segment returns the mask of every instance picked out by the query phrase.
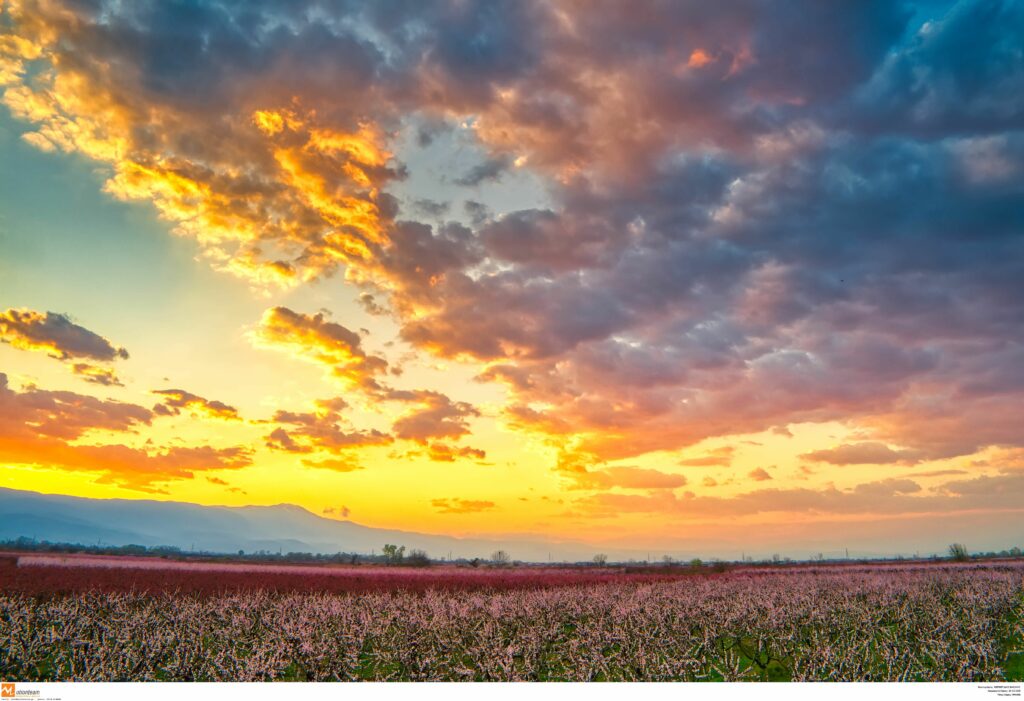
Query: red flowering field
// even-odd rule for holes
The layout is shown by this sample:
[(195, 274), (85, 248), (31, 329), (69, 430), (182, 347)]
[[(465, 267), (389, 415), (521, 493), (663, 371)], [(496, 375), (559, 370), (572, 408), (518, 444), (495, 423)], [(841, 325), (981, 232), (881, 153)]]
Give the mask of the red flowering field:
[(502, 591), (614, 583), (649, 583), (674, 580), (687, 575), (677, 571), (658, 572), (654, 571), (631, 572), (621, 568), (537, 567), (482, 568), (445, 566), (422, 568), (371, 566), (307, 565), (270, 565), (241, 563), (199, 562), (113, 556), (52, 555), (12, 554), (0, 555), (0, 590), (32, 594), (51, 594), (89, 591), (208, 594), (233, 591), (258, 590), (285, 592), (364, 593), (395, 591), (422, 592), (430, 590), (489, 590)]
[(479, 568), (444, 566), (423, 569), (349, 566), (266, 565), (94, 556), (0, 556), (0, 678), (26, 680), (206, 680), (477, 681), (518, 680), (745, 681), (971, 681), (1020, 680), (1024, 675), (1024, 562), (814, 564), (779, 567), (740, 567), (698, 575), (684, 569), (658, 573), (617, 568)]

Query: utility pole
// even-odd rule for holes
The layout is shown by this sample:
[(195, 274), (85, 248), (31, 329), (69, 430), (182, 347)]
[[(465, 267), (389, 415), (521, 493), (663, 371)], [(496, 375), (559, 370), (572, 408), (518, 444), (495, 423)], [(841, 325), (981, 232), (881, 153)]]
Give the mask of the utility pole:
[(848, 561), (849, 559), (849, 551), (848, 546), (845, 550), (846, 558)]

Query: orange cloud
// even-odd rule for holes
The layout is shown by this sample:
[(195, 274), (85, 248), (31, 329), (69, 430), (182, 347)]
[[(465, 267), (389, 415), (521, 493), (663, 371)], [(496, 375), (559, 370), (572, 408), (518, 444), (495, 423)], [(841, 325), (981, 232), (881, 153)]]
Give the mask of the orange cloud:
[(631, 467), (611, 467), (606, 469), (581, 472), (569, 472), (565, 473), (574, 481), (574, 488), (600, 490), (616, 488), (645, 490), (664, 489), (675, 489), (686, 485), (688, 481), (684, 475), (673, 474), (651, 469)]
[(836, 465), (862, 465), (866, 464), (877, 465), (898, 463), (905, 464), (912, 464), (918, 462), (918, 454), (914, 451), (897, 451), (880, 442), (863, 442), (851, 444), (844, 444), (831, 448), (812, 451), (801, 455), (801, 458), (814, 462), (821, 462)]
[(213, 418), (229, 420), (240, 420), (240, 416), (235, 408), (219, 401), (207, 399), (180, 389), (167, 389), (163, 390), (154, 390), (152, 393), (163, 397), (162, 402), (154, 406), (153, 410), (155, 414), (170, 416), (179, 416), (182, 410), (186, 410)]
[(99, 399), (66, 391), (51, 391), (29, 387), (20, 392), (9, 388), (6, 374), (0, 373), (0, 462), (99, 473), (99, 481), (113, 483), (134, 489), (152, 490), (154, 484), (173, 480), (190, 479), (198, 471), (239, 468), (251, 464), (251, 451), (243, 447), (218, 448), (202, 446), (143, 449), (120, 444), (94, 444), (87, 442), (91, 433), (97, 431), (130, 433), (151, 423), (153, 413), (138, 405)]
[(687, 62), (687, 66), (693, 68), (699, 68), (705, 66), (714, 60), (712, 56), (702, 49), (699, 48), (692, 51)]
[(865, 514), (904, 517), (922, 514), (941, 514), (947, 517), (952, 513), (979, 510), (1008, 510), (1020, 513), (1020, 501), (1024, 493), (1024, 474), (1008, 474), (994, 477), (984, 476), (949, 482), (941, 486), (931, 494), (923, 494), (920, 486), (908, 479), (893, 479), (864, 483), (845, 490), (829, 487), (818, 489), (793, 488), (789, 489), (758, 489), (728, 497), (700, 496), (687, 492), (680, 496), (666, 489), (646, 495), (599, 493), (576, 500), (575, 505), (594, 515), (613, 515), (625, 513), (674, 514), (693, 518), (708, 517), (718, 518), (773, 513), (803, 513), (849, 515)]
[(457, 459), (469, 459), (480, 461), (486, 459), (486, 451), (466, 446), (454, 446), (446, 443), (438, 442), (433, 442), (428, 445), (427, 455), (430, 460), (437, 462), (453, 462)]
[(467, 419), (481, 415), (478, 410), (469, 403), (453, 401), (445, 395), (438, 392), (425, 390), (407, 391), (393, 390), (384, 396), (389, 400), (409, 402), (420, 405), (404, 415), (394, 422), (392, 429), (397, 438), (403, 439), (425, 444), (431, 439), (440, 438), (457, 439), (470, 433)]
[(380, 145), (384, 137), (377, 128), (353, 111), (302, 109), (293, 99), (295, 86), (283, 78), (277, 86), (237, 86), (239, 95), (261, 94), (269, 105), (289, 105), (254, 109), (248, 98), (234, 101), (208, 100), (200, 107), (153, 88), (139, 71), (127, 68), (136, 61), (116, 54), (133, 49), (104, 43), (92, 18), (54, 3), (8, 5), (7, 10), (15, 29), (0, 39), (0, 84), (8, 86), (2, 99), (14, 116), (36, 126), (22, 138), (42, 150), (78, 153), (109, 166), (111, 172), (104, 189), (117, 199), (149, 201), (179, 234), (194, 239), (214, 267), (246, 278), (258, 286), (281, 286), (307, 280), (369, 256), (368, 244), (386, 241), (382, 220), (380, 186), (399, 174), (387, 165), (391, 155)]
[(97, 366), (87, 363), (75, 363), (71, 365), (72, 373), (90, 383), (106, 386), (123, 386), (123, 384), (117, 376), (115, 372), (112, 368)]
[(441, 513), (456, 514), (476, 513), (484, 511), (493, 510), (496, 506), (495, 502), (483, 500), (469, 500), (458, 498), (443, 498), (431, 500), (431, 505)]
[(348, 452), (354, 448), (392, 444), (394, 439), (389, 435), (377, 430), (362, 431), (358, 430), (347, 430), (342, 427), (343, 419), (340, 412), (347, 405), (341, 398), (325, 400), (316, 400), (314, 412), (295, 412), (279, 410), (274, 415), (272, 421), (279, 424), (266, 438), (266, 443), (271, 449), (298, 454), (306, 454), (323, 451), (334, 455), (330, 460), (303, 460), (307, 465), (340, 471), (349, 471), (361, 468)]
[(725, 446), (711, 451), (705, 455), (692, 458), (680, 459), (679, 464), (683, 466), (729, 466), (732, 460), (732, 456), (736, 449), (731, 446)]
[(339, 324), (326, 320), (323, 313), (312, 315), (295, 312), (284, 307), (274, 307), (265, 312), (253, 335), (253, 340), (258, 346), (290, 353), (294, 356), (329, 367), (333, 376), (338, 378), (351, 387), (370, 390), (381, 388), (374, 377), (387, 371), (388, 363), (384, 358), (367, 354), (363, 349), (359, 335)]
[(302, 459), (302, 463), (309, 467), (330, 470), (336, 472), (350, 472), (364, 469), (363, 467), (354, 456), (346, 455), (344, 456), (328, 458), (317, 460)]

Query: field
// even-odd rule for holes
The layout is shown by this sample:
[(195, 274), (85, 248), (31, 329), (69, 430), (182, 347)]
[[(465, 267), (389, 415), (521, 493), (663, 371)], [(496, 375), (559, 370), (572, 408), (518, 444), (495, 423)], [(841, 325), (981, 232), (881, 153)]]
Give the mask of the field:
[(1024, 565), (1020, 562), (810, 566), (735, 569), (715, 574), (633, 572), (609, 568), (481, 568), (267, 567), (140, 560), (9, 556), (0, 562), (0, 678), (28, 680), (743, 680), (983, 681), (1024, 677)]

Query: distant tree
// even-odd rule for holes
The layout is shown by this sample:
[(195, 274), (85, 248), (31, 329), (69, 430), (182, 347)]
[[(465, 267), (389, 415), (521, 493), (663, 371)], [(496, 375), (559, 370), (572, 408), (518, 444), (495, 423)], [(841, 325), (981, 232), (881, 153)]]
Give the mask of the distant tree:
[(960, 562), (966, 561), (970, 559), (969, 553), (965, 545), (960, 543), (954, 543), (949, 545), (948, 550), (950, 559)]
[(699, 558), (694, 558), (689, 562), (690, 566), (696, 568), (700, 568), (703, 564), (702, 560)]
[(673, 558), (669, 555), (665, 555), (662, 559), (664, 565), (667, 566), (671, 566), (675, 564), (675, 562)]
[(389, 564), (400, 564), (404, 558), (405, 546), (399, 546), (392, 544), (385, 544), (383, 548), (383, 553), (386, 560)]
[(598, 566), (605, 566), (608, 560), (607, 555), (602, 553), (597, 553), (599, 554), (594, 555), (593, 560), (594, 564)]
[(1009, 555), (1012, 557), (1018, 558), (1022, 556), (1022, 551), (1020, 547), (1014, 545), (1009, 551)]
[(477, 566), (478, 568), (481, 563), (481, 562), (480, 558), (472, 558), (469, 563), (472, 567), (476, 568)]
[(416, 549), (411, 549), (406, 559), (406, 564), (416, 567), (425, 567), (430, 566), (431, 562), (429, 556), (424, 550)]
[(491, 554), (491, 558), (492, 562), (498, 565), (508, 565), (511, 561), (511, 557), (506, 551), (502, 550), (498, 550)]

